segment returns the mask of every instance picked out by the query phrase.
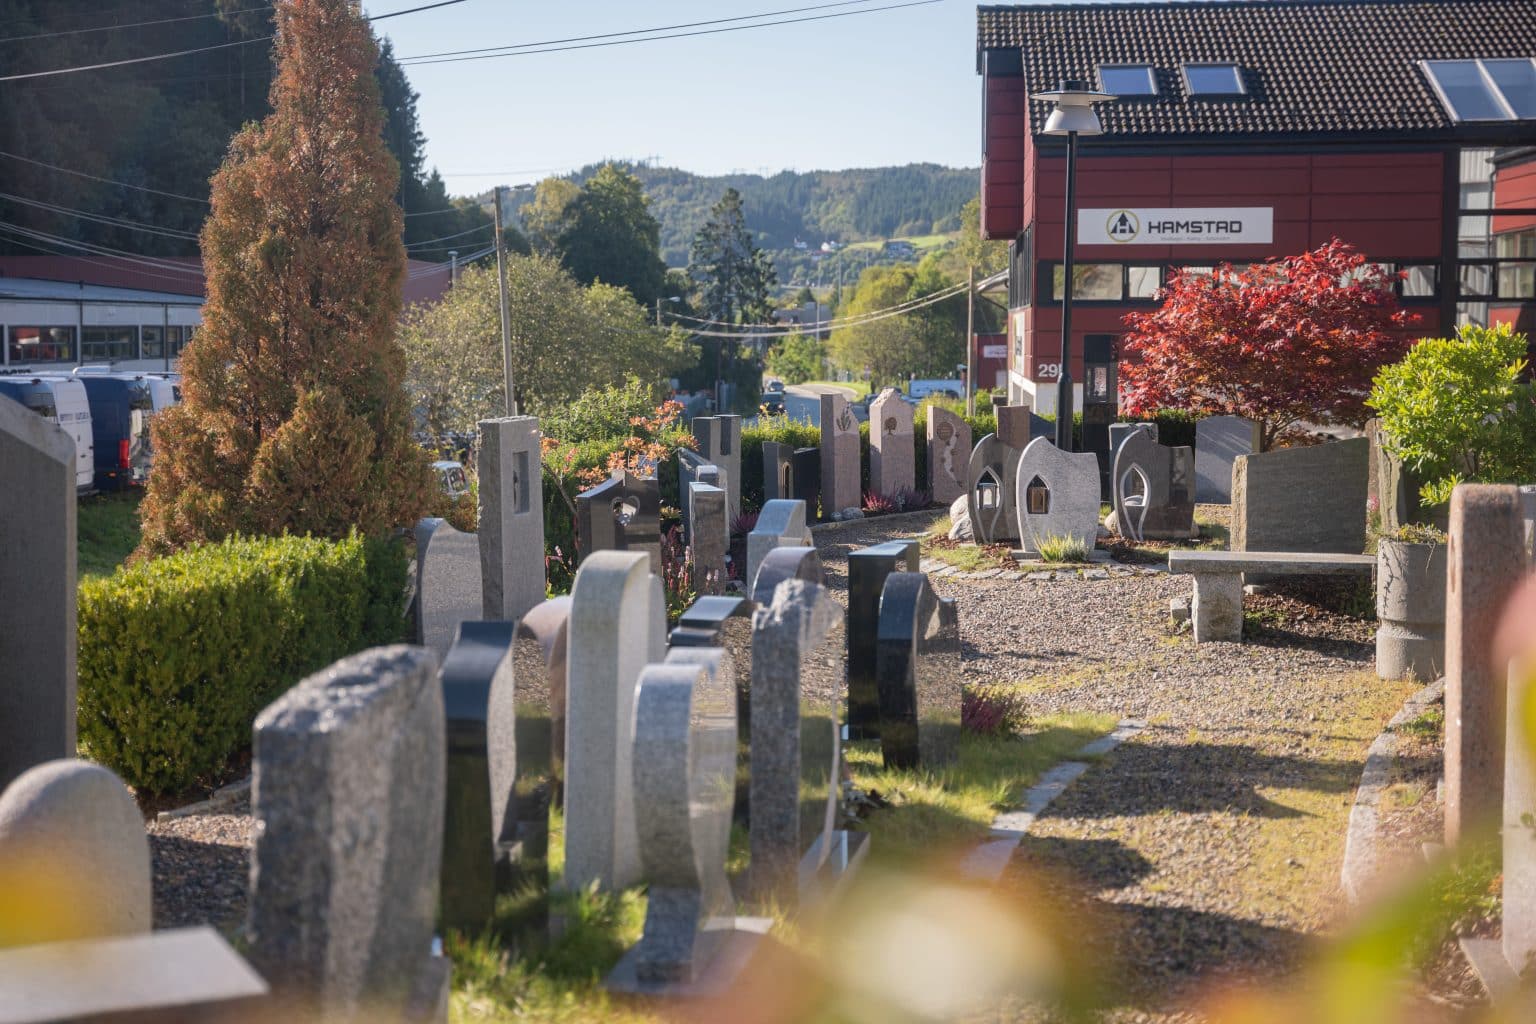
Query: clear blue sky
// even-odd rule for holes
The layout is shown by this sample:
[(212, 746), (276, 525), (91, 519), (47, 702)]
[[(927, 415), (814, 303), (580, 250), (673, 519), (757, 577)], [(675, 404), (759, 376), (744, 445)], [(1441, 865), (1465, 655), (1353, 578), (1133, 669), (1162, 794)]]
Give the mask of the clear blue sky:
[[(943, 0), (931, 5), (689, 38), (406, 68), (416, 91), (429, 162), (443, 171), (452, 194), (470, 194), (500, 184), (526, 183), (605, 158), (645, 159), (701, 173), (828, 169), (928, 162), (957, 166), (975, 166), (980, 160), (980, 81), (974, 72), (975, 0)], [(827, 0), (562, 0), (472, 0), (378, 23), (399, 57), (557, 39), (813, 6)], [(780, 16), (791, 18), (884, 6), (901, 0), (872, 0), (864, 4)], [(366, 13), (378, 14), (411, 6), (410, 0), (365, 0)]]

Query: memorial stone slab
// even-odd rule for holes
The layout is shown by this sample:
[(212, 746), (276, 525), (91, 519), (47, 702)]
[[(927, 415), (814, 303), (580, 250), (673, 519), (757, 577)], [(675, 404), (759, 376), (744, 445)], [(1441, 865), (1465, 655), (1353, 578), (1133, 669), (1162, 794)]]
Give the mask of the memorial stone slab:
[(618, 891), (636, 882), (639, 872), (630, 752), (633, 741), (635, 694), (641, 669), (664, 658), (665, 603), (659, 579), (650, 572), (647, 559), (638, 552), (597, 551), (586, 559), (576, 575), (570, 612), (565, 757), (565, 813), (566, 855), (563, 886), (577, 892), (594, 882), (604, 891)]
[(1022, 451), (1033, 438), (1053, 436), (1053, 424), (1032, 413), (1032, 407), (1026, 404), (1003, 404), (995, 407), (997, 426), (997, 437), (1004, 443), (1018, 451)]
[(483, 592), (483, 619), (493, 621), (516, 621), (529, 609), (545, 599), (546, 587), (542, 483), (541, 436), (537, 417), (521, 416), (480, 421), (479, 488), (479, 519), (478, 534)]
[(1234, 463), (1232, 482), (1232, 524), (1229, 546), (1232, 551), (1286, 551), (1358, 553), (1364, 550), (1369, 443), (1364, 437), (1312, 446), (1239, 456)]
[(1521, 505), (1524, 533), (1524, 547), (1528, 558), (1536, 567), (1536, 485), (1519, 485), (1517, 489)]
[(793, 475), (793, 492), (786, 496), (805, 503), (808, 520), (814, 520), (821, 505), (821, 449), (817, 447), (795, 449), (792, 459)]
[(1138, 543), (1147, 540), (1191, 539), (1198, 534), (1194, 524), (1195, 487), (1194, 474), (1195, 452), (1187, 447), (1171, 447), (1157, 444), (1147, 431), (1132, 431), (1114, 452), (1112, 472), (1115, 530), (1123, 536)]
[(793, 459), (794, 449), (789, 445), (773, 442), (764, 442), (762, 446), (764, 493), (765, 501), (794, 498), (794, 472)]
[(1025, 449), (1015, 469), (1015, 505), (1018, 517), (1018, 533), (1025, 550), (1038, 554), (1041, 540), (1052, 537), (1071, 537), (1092, 551), (1097, 541), (1100, 483), (1097, 457), (1091, 452), (1070, 453), (1061, 451), (1047, 438), (1035, 438)]
[(754, 609), (753, 602), (742, 596), (700, 596), (680, 616), (677, 627), (669, 634), (669, 652), (683, 648), (718, 647), (727, 653), (736, 675), (735, 683), (737, 699), (736, 719), (743, 744), (749, 741), (751, 668), (751, 616)]
[[(787, 907), (796, 904), (800, 889), (818, 875), (832, 845), (838, 790), (840, 749), (833, 707), (815, 707), (803, 700), (811, 674), (836, 671), (843, 657), (842, 611), (823, 585), (790, 578), (777, 585), (770, 602), (758, 606), (753, 619), (752, 750), (750, 851), (752, 891), (761, 899), (774, 899)], [(771, 559), (795, 549), (780, 549)]]
[(150, 932), (152, 921), (152, 886), (150, 852), (141, 815), (132, 795), (113, 772), (83, 760), (59, 759), (35, 765), (23, 772), (0, 795), (0, 876), (15, 884), (28, 879), (30, 894), (44, 914), (10, 915), (0, 946), (17, 946)]
[(420, 521), (415, 529), (417, 552), (416, 643), (432, 650), (440, 659), (446, 655), (461, 622), (479, 620), (483, 616), (484, 599), (480, 543), (476, 535), (460, 532), (444, 519), (428, 518)]
[(860, 435), (857, 422), (844, 393), (820, 395), (821, 453), (820, 463), (822, 515), (824, 520), (831, 520), (851, 508), (862, 509)]
[(1229, 504), (1232, 499), (1232, 470), (1237, 458), (1253, 454), (1259, 449), (1259, 425), (1239, 416), (1212, 416), (1197, 421), (1195, 451), (1196, 501), (1203, 503)]
[(708, 462), (704, 457), (688, 448), (679, 448), (677, 452), (680, 505), (685, 541), (691, 540), (691, 511), (686, 500), (690, 483), (696, 482), (708, 484), (725, 489), (725, 475), (718, 466)]
[(76, 447), (69, 434), (16, 401), (0, 401), (0, 461), (6, 486), (0, 488), (0, 519), (5, 537), (0, 552), (0, 606), (5, 609), (5, 628), (0, 630), (0, 789), (31, 767), (54, 759), (73, 757), (76, 751), (77, 543)]
[(721, 414), (716, 416), (695, 418), (692, 422), (692, 429), (700, 447), (700, 452), (708, 462), (719, 467), (725, 478), (721, 486), (728, 491), (728, 523), (740, 515), (741, 453), (741, 435), (742, 417), (732, 414)]
[(718, 487), (695, 482), (689, 484), (686, 497), (690, 510), (691, 529), (689, 545), (692, 558), (693, 581), (695, 592), (704, 595), (723, 593), (727, 575), (727, 551), (729, 543), (729, 524), (727, 520), (726, 492)]
[(870, 487), (876, 494), (891, 495), (915, 489), (915, 433), (913, 408), (895, 388), (885, 388), (870, 405)]
[(344, 659), (300, 682), (259, 714), (254, 726), (252, 816), (255, 822), (247, 924), (250, 961), (278, 994), (305, 1002), (324, 1019), (385, 1015), (444, 1004), (448, 979), (446, 960), (432, 954), (442, 848), (446, 762), (444, 706), (435, 655), (418, 647), (394, 646), (370, 650)]
[(1159, 441), (1159, 429), (1157, 424), (1153, 422), (1118, 422), (1108, 425), (1110, 449), (1112, 453), (1118, 450), (1120, 446), (1131, 433), (1140, 431), (1148, 433), (1154, 442)]
[(753, 530), (747, 535), (747, 571), (744, 580), (750, 592), (762, 561), (770, 551), (780, 547), (813, 547), (812, 536), (807, 525), (807, 507), (801, 500), (771, 499), (764, 504)]
[(920, 548), (918, 540), (901, 540), (883, 543), (850, 552), (848, 556), (847, 671), (848, 700), (846, 721), (849, 739), (871, 739), (879, 736), (880, 702), (877, 684), (877, 652), (882, 595), (888, 575), (899, 572), (918, 572)]
[[(565, 730), (567, 638), (571, 598), (563, 595), (537, 604), (517, 622), (513, 641), (516, 765), (512, 810), (515, 814), (516, 861), (512, 888), (530, 887), (538, 891), (548, 891), (548, 858), (552, 807), (561, 803)], [(525, 919), (527, 929), (536, 934), (545, 930), (548, 916), (548, 904), (539, 904)]]
[(1462, 484), (1452, 492), (1447, 552), (1444, 824), (1447, 845), (1496, 820), (1503, 802), (1506, 666), (1494, 664), (1492, 649), (1500, 608), (1528, 570), (1519, 497), (1514, 486)]
[(1012, 447), (995, 434), (988, 434), (980, 440), (971, 454), (967, 472), (967, 508), (972, 537), (977, 544), (993, 544), (1018, 539), (1016, 472), (1022, 449)]
[(885, 768), (941, 768), (958, 757), (961, 722), (961, 652), (956, 601), (937, 597), (924, 573), (898, 571), (887, 576), (880, 604), (876, 670), (879, 700), (879, 731)]
[(1503, 900), (1502, 945), (1506, 962), (1520, 971), (1536, 957), (1536, 844), (1529, 824), (1531, 814), (1536, 813), (1536, 750), (1521, 738), (1529, 736), (1528, 723), (1532, 720), (1530, 702), (1536, 699), (1536, 674), (1524, 660), (1516, 659), (1509, 665), (1507, 697), (1506, 729), (1507, 733), (1503, 806)]
[(660, 502), (659, 485), (655, 477), (643, 478), (619, 469), (605, 482), (576, 496), (578, 545), (583, 560), (599, 550), (641, 551), (650, 557), (650, 571), (661, 574), (660, 535)]
[(942, 407), (928, 405), (926, 426), (928, 483), (933, 502), (947, 506), (966, 493), (968, 462), (973, 445), (971, 428), (963, 418)]

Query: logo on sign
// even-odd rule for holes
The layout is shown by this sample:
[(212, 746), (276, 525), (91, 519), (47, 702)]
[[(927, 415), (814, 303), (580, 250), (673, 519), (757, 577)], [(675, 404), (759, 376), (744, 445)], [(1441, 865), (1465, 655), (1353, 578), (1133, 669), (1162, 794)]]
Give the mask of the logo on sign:
[(1133, 241), (1140, 232), (1140, 221), (1134, 212), (1126, 209), (1120, 209), (1112, 212), (1106, 221), (1106, 233), (1112, 241), (1123, 244)]

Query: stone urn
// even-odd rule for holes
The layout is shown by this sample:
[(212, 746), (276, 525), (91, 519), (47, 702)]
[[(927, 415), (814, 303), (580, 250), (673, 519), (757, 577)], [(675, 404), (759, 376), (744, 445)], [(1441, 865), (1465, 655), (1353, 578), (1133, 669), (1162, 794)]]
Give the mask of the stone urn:
[(1376, 669), (1379, 679), (1401, 679), (1410, 675), (1425, 682), (1438, 678), (1445, 669), (1445, 606), (1448, 551), (1444, 543), (1416, 543), (1383, 538), (1378, 542), (1376, 580), (1376, 606), (1378, 621), (1376, 640)]

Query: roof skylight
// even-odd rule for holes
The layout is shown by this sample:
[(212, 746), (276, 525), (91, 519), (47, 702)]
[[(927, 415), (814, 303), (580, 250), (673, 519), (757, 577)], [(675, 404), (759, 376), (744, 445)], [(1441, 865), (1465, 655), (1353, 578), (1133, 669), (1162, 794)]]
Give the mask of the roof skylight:
[(1145, 64), (1128, 64), (1124, 65), (1100, 65), (1098, 70), (1101, 89), (1105, 92), (1119, 96), (1152, 96), (1158, 93), (1153, 67)]
[(1536, 60), (1529, 58), (1506, 59), (1424, 61), (1422, 65), (1448, 114), (1456, 121), (1499, 121), (1536, 118)]
[(1192, 95), (1240, 95), (1246, 92), (1241, 73), (1237, 65), (1230, 63), (1185, 63), (1182, 68), (1187, 91)]

